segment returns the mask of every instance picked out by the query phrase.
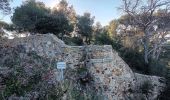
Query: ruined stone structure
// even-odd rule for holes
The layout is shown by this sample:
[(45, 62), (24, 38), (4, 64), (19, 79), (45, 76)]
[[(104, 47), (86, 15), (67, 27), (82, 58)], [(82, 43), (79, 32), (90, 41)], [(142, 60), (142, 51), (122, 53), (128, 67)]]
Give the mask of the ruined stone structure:
[[(0, 45), (4, 45), (6, 46), (10, 45), (17, 46), (21, 45), (25, 47), (26, 48), (26, 52), (33, 51), (34, 51), (39, 55), (46, 58), (46, 57), (52, 59), (57, 61), (55, 62), (61, 61), (65, 61), (67, 65), (67, 68), (69, 68), (73, 69), (82, 64), (87, 67), (89, 71), (94, 78), (95, 86), (97, 88), (101, 88), (103, 91), (103, 95), (105, 95), (106, 100), (128, 100), (130, 99), (135, 100), (139, 100), (143, 98), (149, 100), (153, 100), (157, 98), (157, 97), (163, 89), (165, 85), (162, 78), (154, 76), (150, 76), (138, 74), (133, 72), (132, 71), (125, 62), (121, 59), (116, 51), (114, 51), (110, 45), (99, 46), (95, 45), (81, 46), (71, 46), (65, 45), (63, 41), (60, 40), (55, 36), (51, 34), (46, 34), (42, 35), (31, 36), (23, 38), (18, 38), (11, 40), (6, 41), (6, 40), (1, 41)], [(149, 84), (152, 88), (148, 94), (142, 93), (144, 92), (139, 91), (142, 87), (144, 85), (149, 85), (145, 83), (149, 83)]]

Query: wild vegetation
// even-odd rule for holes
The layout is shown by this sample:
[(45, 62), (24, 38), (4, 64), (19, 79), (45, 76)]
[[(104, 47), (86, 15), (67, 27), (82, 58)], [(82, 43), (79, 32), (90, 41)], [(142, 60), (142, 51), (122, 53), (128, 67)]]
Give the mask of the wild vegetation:
[[(170, 48), (170, 43), (167, 42), (168, 38), (167, 35), (170, 34), (170, 0), (147, 0), (141, 4), (141, 2), (145, 0), (122, 0), (122, 5), (120, 8), (125, 14), (118, 19), (114, 19), (106, 26), (102, 26), (98, 21), (94, 26), (95, 17), (90, 14), (89, 12), (85, 12), (84, 15), (77, 15), (75, 10), (73, 6), (69, 6), (66, 0), (61, 0), (60, 3), (51, 9), (46, 7), (43, 2), (38, 2), (35, 0), (26, 0), (23, 4), (15, 9), (12, 18), (12, 25), (8, 25), (7, 23), (0, 21), (0, 35), (1, 39), (5, 32), (1, 29), (14, 30), (19, 33), (26, 32), (30, 32), (30, 34), (40, 34), (53, 33), (61, 39), (68, 45), (84, 45), (88, 44), (107, 45), (111, 45), (134, 71), (147, 74), (162, 76), (166, 78), (169, 85), (170, 79)], [(22, 85), (17, 79), (18, 73), (14, 79), (9, 79), (5, 81), (9, 88), (4, 92), (5, 94), (1, 95), (0, 98), (4, 98), (9, 95), (15, 92), (19, 95), (23, 95), (22, 88), (18, 88)], [(0, 0), (0, 11), (5, 15), (11, 13), (10, 1), (6, 0)], [(19, 63), (18, 62), (12, 62), (12, 60), (7, 60), (6, 65), (10, 65), (16, 63), (15, 66), (18, 70), (16, 71), (22, 71), (19, 66), (26, 66)], [(169, 99), (170, 95), (169, 87), (164, 95), (166, 96), (160, 98)], [(33, 88), (31, 84), (23, 87), (26, 91)], [(29, 80), (28, 83), (33, 84), (34, 80)], [(144, 87), (144, 93), (146, 90), (148, 84)], [(10, 86), (14, 83), (10, 83), (12, 82), (16, 83), (15, 86)], [(12, 91), (14, 87), (18, 91)], [(25, 72), (20, 75), (24, 76)], [(54, 94), (50, 94), (52, 98)], [(41, 71), (37, 73), (42, 73)]]
[[(2, 100), (11, 99), (11, 100), (15, 99), (19, 100), (24, 99), (32, 99), (36, 100), (38, 99), (45, 100), (43, 99), (50, 100), (61, 100), (63, 97), (63, 95), (66, 95), (68, 100), (81, 100), (79, 99), (86, 100), (103, 100), (103, 96), (100, 94), (96, 94), (96, 92), (90, 89), (95, 87), (89, 87), (94, 85), (92, 77), (89, 73), (86, 67), (81, 66), (75, 69), (70, 69), (70, 68), (65, 71), (65, 81), (59, 81), (59, 80), (55, 78), (55, 60), (52, 60), (39, 56), (34, 52), (33, 51), (28, 53), (25, 52), (25, 48), (21, 45), (20, 45), (16, 47), (10, 47), (10, 46), (3, 48), (5, 47), (0, 46), (0, 57), (6, 59), (1, 60), (0, 63), (2, 66), (0, 69), (0, 99)], [(86, 84), (91, 84), (90, 86)], [(83, 57), (82, 60), (84, 59)]]

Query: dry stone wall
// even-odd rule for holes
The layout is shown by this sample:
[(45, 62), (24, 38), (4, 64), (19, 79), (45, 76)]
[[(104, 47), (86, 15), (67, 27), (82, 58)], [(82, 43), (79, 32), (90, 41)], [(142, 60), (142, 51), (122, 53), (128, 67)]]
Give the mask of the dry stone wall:
[(0, 44), (6, 46), (11, 45), (16, 46), (21, 45), (25, 47), (26, 51), (24, 52), (34, 51), (39, 55), (45, 58), (49, 58), (53, 60), (59, 61), (63, 61), (67, 63), (67, 68), (75, 69), (77, 67), (82, 64), (86, 67), (87, 67), (94, 79), (96, 89), (102, 89), (103, 96), (104, 94), (106, 98), (106, 100), (123, 100), (134, 99), (137, 94), (133, 92), (135, 92), (140, 87), (140, 83), (142, 83), (141, 79), (147, 79), (147, 81), (151, 81), (149, 80), (155, 81), (153, 85), (157, 84), (156, 85), (155, 90), (150, 92), (154, 92), (153, 94), (154, 98), (151, 98), (151, 100), (156, 98), (160, 93), (162, 90), (164, 86), (164, 84), (159, 81), (157, 81), (161, 78), (157, 77), (157, 80), (155, 80), (155, 77), (143, 75), (141, 78), (141, 75), (133, 73), (132, 71), (124, 61), (119, 57), (117, 52), (113, 50), (111, 46), (109, 45), (99, 46), (95, 45), (81, 46), (69, 46), (65, 45), (63, 41), (60, 40), (55, 36), (51, 34), (45, 34), (43, 35), (39, 35), (31, 36), (23, 38), (16, 38), (12, 40), (1, 40)]

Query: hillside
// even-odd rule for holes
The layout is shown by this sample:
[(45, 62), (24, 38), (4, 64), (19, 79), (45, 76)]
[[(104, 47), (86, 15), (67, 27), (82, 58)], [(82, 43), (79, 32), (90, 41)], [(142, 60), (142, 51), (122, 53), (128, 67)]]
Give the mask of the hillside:
[[(0, 99), (26, 99), (30, 100), (33, 99), (50, 98), (53, 100), (57, 99), (68, 100), (73, 99), (80, 100), (81, 97), (84, 100), (88, 99), (93, 100), (95, 99), (100, 100), (118, 100), (135, 99), (139, 100), (141, 99), (152, 100), (156, 99), (161, 92), (165, 88), (165, 83), (163, 78), (155, 76), (151, 76), (134, 73), (124, 61), (119, 57), (117, 52), (113, 50), (110, 45), (101, 45), (71, 46), (65, 45), (65, 43), (57, 38), (55, 35), (49, 34), (42, 35), (35, 35), (23, 38), (16, 38), (12, 40), (1, 40), (0, 45), (0, 59), (1, 57), (0, 66), (1, 70), (0, 75), (0, 92), (4, 95), (0, 95)], [(64, 71), (64, 80), (60, 80), (60, 70), (56, 69), (56, 62), (66, 62), (67, 67)]]

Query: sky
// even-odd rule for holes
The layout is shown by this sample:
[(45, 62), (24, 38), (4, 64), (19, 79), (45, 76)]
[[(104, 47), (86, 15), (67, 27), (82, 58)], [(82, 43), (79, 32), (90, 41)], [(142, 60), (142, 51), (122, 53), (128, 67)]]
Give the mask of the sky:
[[(99, 21), (103, 26), (108, 25), (110, 21), (119, 17), (120, 17), (121, 13), (122, 12), (118, 10), (118, 8), (121, 4), (120, 0), (67, 0), (69, 4), (69, 5), (73, 5), (74, 9), (75, 9), (77, 14), (79, 15), (83, 15), (84, 12), (90, 12), (92, 16), (95, 16), (95, 22), (98, 22)], [(60, 0), (39, 0), (37, 1), (41, 1), (45, 3), (47, 7), (51, 7), (51, 8), (55, 6), (59, 1)], [(15, 8), (16, 7), (21, 5), (24, 0), (13, 0), (13, 3), (12, 1), (11, 6)], [(9, 23), (11, 22), (10, 20), (10, 16), (8, 15), (3, 18), (3, 20)]]

